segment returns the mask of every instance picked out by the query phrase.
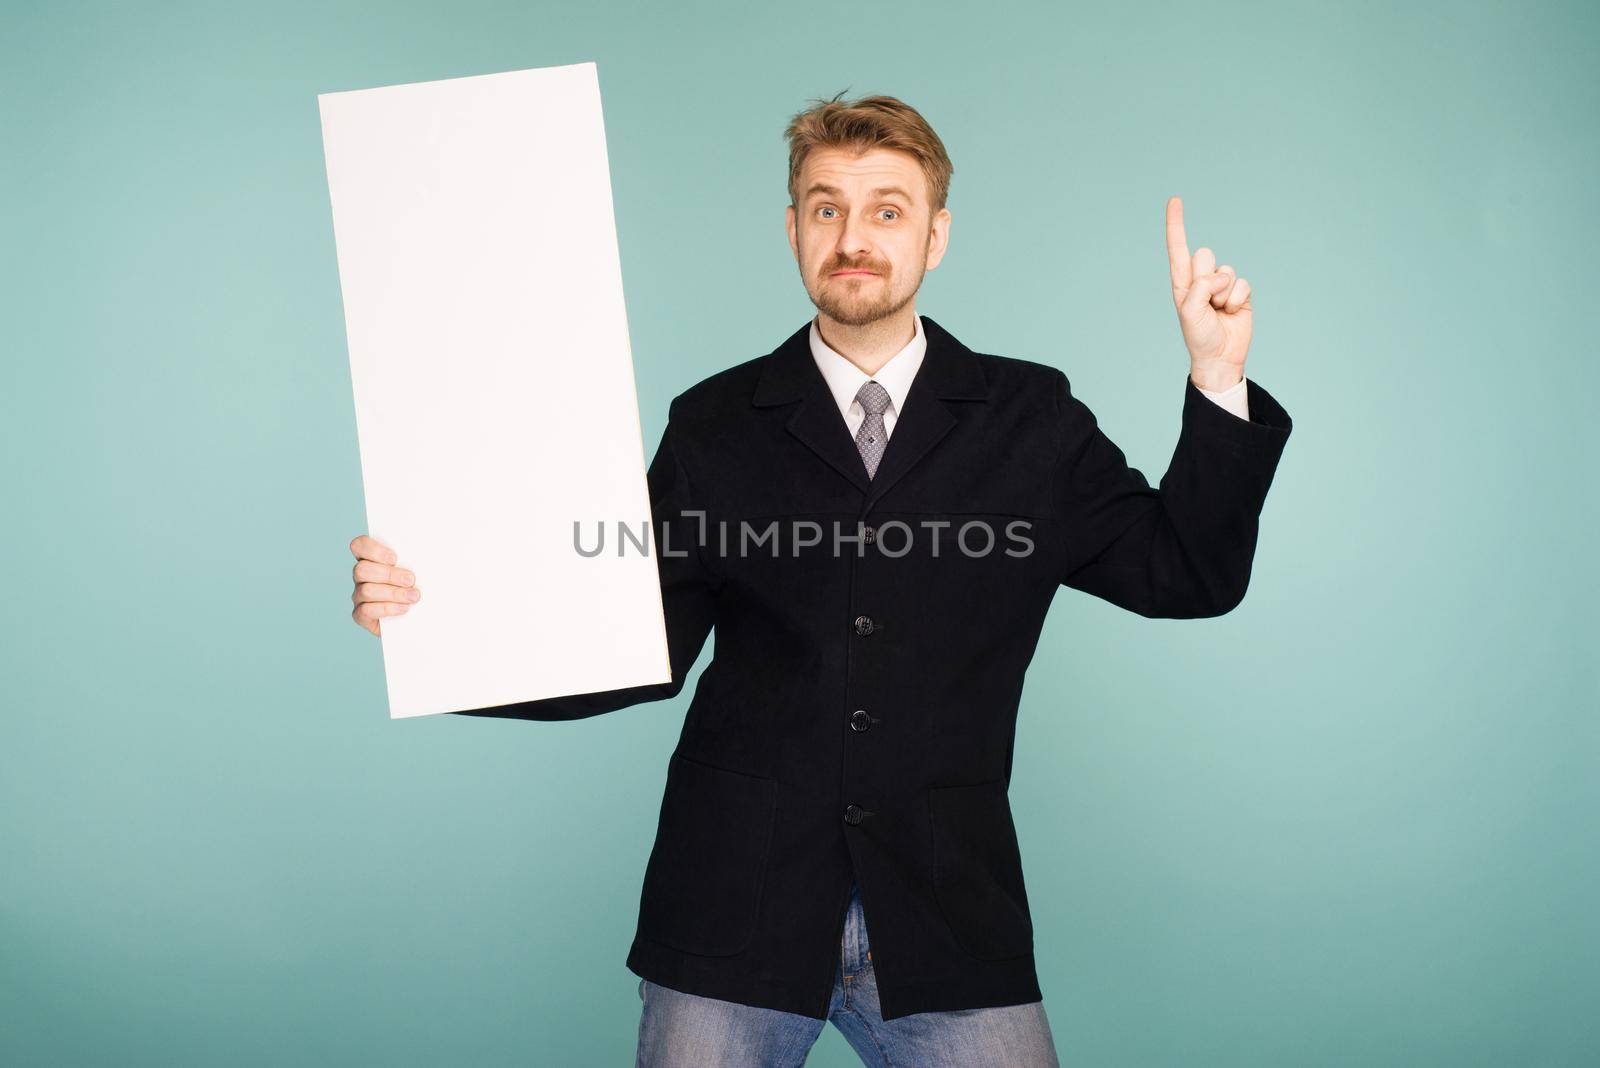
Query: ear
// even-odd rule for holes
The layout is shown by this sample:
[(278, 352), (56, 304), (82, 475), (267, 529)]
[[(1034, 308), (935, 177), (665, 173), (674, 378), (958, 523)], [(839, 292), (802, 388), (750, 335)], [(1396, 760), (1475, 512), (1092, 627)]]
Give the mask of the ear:
[(789, 243), (793, 254), (798, 263), (800, 256), (798, 249), (797, 233), (796, 229), (797, 221), (797, 214), (794, 207), (791, 203), (785, 207), (785, 225)]
[(947, 248), (951, 214), (948, 209), (941, 209), (933, 218), (930, 225), (931, 231), (925, 269), (930, 270), (936, 268), (942, 259)]

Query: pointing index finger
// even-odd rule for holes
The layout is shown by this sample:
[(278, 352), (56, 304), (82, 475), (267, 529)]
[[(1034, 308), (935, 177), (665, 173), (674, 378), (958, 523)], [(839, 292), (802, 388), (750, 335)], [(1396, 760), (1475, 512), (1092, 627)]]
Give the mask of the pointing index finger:
[(1188, 251), (1183, 219), (1183, 210), (1181, 198), (1174, 196), (1169, 198), (1166, 208), (1166, 237), (1172, 283), (1175, 289), (1187, 289), (1192, 283), (1192, 262)]

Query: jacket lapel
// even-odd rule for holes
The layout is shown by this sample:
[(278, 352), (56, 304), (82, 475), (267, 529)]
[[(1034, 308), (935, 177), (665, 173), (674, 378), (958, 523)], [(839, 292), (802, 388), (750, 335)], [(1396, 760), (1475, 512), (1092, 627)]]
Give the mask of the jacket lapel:
[(976, 355), (926, 315), (921, 317), (928, 349), (914, 378), (874, 478), (869, 478), (860, 453), (809, 349), (810, 320), (767, 356), (751, 402), (761, 407), (800, 402), (786, 423), (787, 430), (864, 494), (863, 515), (901, 478), (915, 466), (958, 422), (946, 400), (986, 400), (987, 383)]

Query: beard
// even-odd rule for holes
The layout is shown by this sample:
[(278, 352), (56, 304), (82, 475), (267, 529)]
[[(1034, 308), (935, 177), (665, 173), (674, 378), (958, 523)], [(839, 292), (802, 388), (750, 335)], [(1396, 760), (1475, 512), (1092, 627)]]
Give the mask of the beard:
[(886, 275), (879, 278), (866, 278), (855, 281), (847, 279), (828, 279), (812, 297), (814, 305), (830, 318), (842, 324), (854, 327), (863, 326), (892, 317), (907, 305), (915, 295), (917, 286), (912, 286), (903, 294), (895, 294), (891, 276)]
[[(919, 270), (916, 279), (903, 293), (895, 293), (895, 277), (888, 262), (872, 260), (853, 262), (831, 259), (821, 271), (821, 280), (815, 290), (808, 289), (808, 294), (817, 308), (830, 318), (844, 325), (855, 327), (864, 326), (889, 318), (901, 311), (915, 297), (926, 268)], [(877, 278), (837, 279), (829, 277), (833, 271), (860, 269), (878, 272)], [(924, 243), (923, 264), (931, 242), (931, 233)]]

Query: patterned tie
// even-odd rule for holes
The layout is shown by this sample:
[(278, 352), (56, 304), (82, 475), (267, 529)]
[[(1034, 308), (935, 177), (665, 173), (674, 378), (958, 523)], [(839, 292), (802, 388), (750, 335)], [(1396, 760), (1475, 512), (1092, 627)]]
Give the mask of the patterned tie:
[(870, 380), (861, 386), (855, 398), (865, 412), (865, 418), (855, 437), (856, 442), (870, 478), (874, 476), (885, 450), (887, 438), (883, 415), (889, 404), (890, 397), (886, 389), (879, 383)]

